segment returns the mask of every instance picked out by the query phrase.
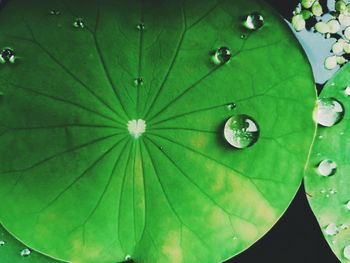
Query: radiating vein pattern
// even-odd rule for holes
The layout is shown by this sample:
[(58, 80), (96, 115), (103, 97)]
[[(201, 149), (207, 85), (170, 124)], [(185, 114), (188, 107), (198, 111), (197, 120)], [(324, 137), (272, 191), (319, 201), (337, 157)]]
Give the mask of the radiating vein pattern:
[[(0, 48), (11, 48), (16, 55), (14, 63), (0, 64), (0, 198), (0, 222), (15, 236), (31, 248), (60, 260), (77, 263), (108, 263), (132, 260), (137, 263), (164, 263), (221, 262), (245, 250), (269, 230), (286, 209), (300, 184), (315, 126), (311, 117), (315, 96), (311, 71), (307, 61), (289, 30), (270, 8), (258, 0), (246, 1), (210, 0), (96, 0), (92, 1), (72, 0), (34, 1), (11, 0), (0, 13)], [(240, 149), (229, 143), (224, 134), (225, 123), (235, 115), (252, 117), (260, 132), (254, 143)], [(258, 30), (249, 30), (242, 25), (242, 17), (255, 11), (260, 12), (266, 23)], [(243, 131), (250, 130), (241, 123)]]

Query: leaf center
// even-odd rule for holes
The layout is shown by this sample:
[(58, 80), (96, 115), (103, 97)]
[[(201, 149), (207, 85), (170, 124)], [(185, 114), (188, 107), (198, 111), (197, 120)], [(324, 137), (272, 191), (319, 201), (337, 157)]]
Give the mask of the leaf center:
[(146, 123), (144, 120), (140, 119), (136, 120), (132, 120), (128, 121), (128, 122), (127, 126), (130, 134), (136, 139), (140, 137), (146, 130)]

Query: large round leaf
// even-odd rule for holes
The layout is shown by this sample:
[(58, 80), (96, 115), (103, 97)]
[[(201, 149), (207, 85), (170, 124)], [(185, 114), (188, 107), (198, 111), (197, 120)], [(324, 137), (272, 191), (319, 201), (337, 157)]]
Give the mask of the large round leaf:
[[(300, 184), (314, 130), (311, 114), (314, 106), (315, 94), (311, 71), (304, 55), (288, 28), (270, 8), (259, 1), (211, 1), (207, 0), (167, 1), (148, 0), (140, 1), (81, 1), (10, 0), (0, 15), (0, 44), (15, 51), (15, 64), (10, 49), (5, 52), (6, 63), (0, 67), (1, 90), (0, 185), (0, 220), (13, 233), (31, 247), (60, 259), (76, 262), (117, 262), (130, 257), (138, 262), (219, 262), (243, 251), (269, 230), (289, 205)], [(234, 149), (223, 137), (223, 125), (228, 118), (242, 113), (255, 120), (260, 130), (260, 136), (255, 144), (243, 150)], [(266, 23), (258, 31), (243, 29), (242, 22), (245, 16), (258, 10)], [(227, 63), (213, 64), (212, 53), (219, 49), (224, 52), (218, 59), (228, 60), (227, 47), (233, 56)], [(247, 26), (259, 25), (261, 18), (255, 13)]]
[[(331, 79), (327, 83), (320, 94), (320, 98), (326, 102), (332, 102), (326, 107), (322, 107), (319, 115), (321, 123), (330, 124), (335, 120), (341, 121), (331, 127), (319, 127), (313, 148), (309, 165), (305, 178), (305, 184), (309, 202), (327, 240), (333, 251), (342, 262), (347, 262), (350, 258), (350, 202), (349, 180), (350, 178), (350, 161), (349, 156), (350, 142), (348, 138), (350, 134), (349, 116), (348, 111), (350, 104), (349, 96), (350, 92), (350, 81), (349, 77), (350, 71), (350, 64), (348, 63)], [(338, 105), (342, 105), (343, 113), (333, 105)], [(346, 112), (342, 120), (341, 115)], [(343, 255), (347, 254), (348, 259)], [(349, 247), (344, 251), (347, 246)]]

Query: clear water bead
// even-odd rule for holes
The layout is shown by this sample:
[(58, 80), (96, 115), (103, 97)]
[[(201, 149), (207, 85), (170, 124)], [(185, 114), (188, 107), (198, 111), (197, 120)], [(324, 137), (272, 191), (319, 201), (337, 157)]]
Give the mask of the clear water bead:
[(145, 29), (145, 24), (144, 23), (140, 23), (135, 27), (140, 31), (146, 30)]
[(345, 247), (343, 251), (343, 254), (346, 259), (350, 260), (350, 245), (348, 245), (346, 246)]
[(332, 223), (330, 224), (326, 227), (325, 232), (326, 234), (332, 236), (336, 235), (339, 231), (338, 230), (338, 226), (337, 228), (336, 224)]
[(5, 241), (1, 240), (0, 241), (0, 246), (4, 246), (5, 245)]
[(227, 109), (230, 110), (234, 110), (236, 108), (236, 104), (234, 103), (231, 103), (227, 104)]
[(350, 96), (350, 86), (347, 86), (344, 90), (344, 94), (347, 96)]
[(258, 12), (253, 12), (247, 16), (243, 24), (247, 29), (252, 30), (257, 30), (264, 26), (264, 19), (262, 15)]
[(0, 63), (3, 64), (8, 63), (8, 62), (13, 64), (14, 62), (15, 64), (15, 59), (16, 59), (14, 50), (11, 48), (6, 47), (8, 48), (3, 48), (0, 53)]
[(74, 21), (73, 26), (76, 28), (85, 28), (85, 23), (83, 19), (82, 18), (78, 18)]
[(346, 207), (349, 211), (350, 209), (350, 200), (349, 200), (346, 205)]
[(61, 14), (61, 12), (59, 10), (55, 9), (54, 9), (50, 11), (50, 14), (53, 15), (57, 16)]
[(224, 136), (227, 142), (234, 147), (238, 149), (243, 149), (251, 146), (257, 142), (259, 137), (260, 131), (258, 126), (256, 122), (251, 117), (247, 115), (239, 114), (240, 115), (235, 115), (228, 119), (225, 125), (224, 130)]
[(322, 98), (318, 100), (317, 107), (317, 115), (315, 116), (314, 117), (318, 124), (325, 127), (330, 127), (338, 123), (343, 119), (344, 115), (344, 109), (341, 103), (335, 99), (333, 98)]
[(20, 253), (20, 254), (22, 257), (26, 257), (30, 255), (31, 253), (31, 251), (27, 248), (23, 249)]
[(230, 60), (232, 56), (231, 51), (226, 47), (220, 47), (220, 48), (216, 50), (212, 57), (214, 64), (218, 65), (222, 65), (230, 61)]
[(144, 82), (143, 78), (139, 78), (141, 77), (134, 79), (134, 84), (136, 87), (141, 86), (145, 83)]
[(326, 160), (322, 160), (319, 164), (317, 168), (317, 171), (319, 175), (327, 177), (328, 176), (334, 175), (336, 172), (337, 166), (335, 162), (331, 160), (327, 159)]

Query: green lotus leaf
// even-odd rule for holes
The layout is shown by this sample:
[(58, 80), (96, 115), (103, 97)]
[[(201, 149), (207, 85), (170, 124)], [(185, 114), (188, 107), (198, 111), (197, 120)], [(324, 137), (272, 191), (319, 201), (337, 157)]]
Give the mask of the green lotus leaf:
[(350, 223), (350, 202), (349, 182), (350, 170), (350, 163), (348, 151), (350, 142), (347, 139), (350, 133), (349, 121), (350, 117), (347, 111), (350, 106), (349, 96), (350, 94), (350, 81), (349, 77), (350, 69), (350, 64), (348, 63), (332, 78), (327, 83), (320, 94), (321, 104), (320, 109), (316, 115), (323, 126), (320, 126), (317, 132), (317, 136), (313, 147), (309, 165), (305, 177), (305, 184), (309, 202), (323, 232), (325, 237), (333, 251), (341, 262), (347, 262), (350, 258)]
[[(315, 127), (312, 117), (315, 95), (312, 73), (306, 58), (287, 25), (270, 7), (259, 1), (147, 0), (112, 1), (10, 0), (0, 14), (0, 42), (3, 47), (0, 71), (1, 102), (0, 173), (0, 221), (12, 233), (30, 247), (59, 259), (75, 262), (119, 262), (131, 258), (136, 262), (218, 262), (234, 256), (249, 247), (272, 227), (288, 206), (300, 185)], [(227, 124), (224, 138), (224, 123), (232, 117)], [(243, 27), (243, 21), (251, 14)]]
[(11, 236), (4, 228), (0, 226), (0, 258), (2, 263), (24, 263), (22, 262), (31, 263), (50, 263), (59, 262), (55, 260), (43, 255), (29, 249)]

